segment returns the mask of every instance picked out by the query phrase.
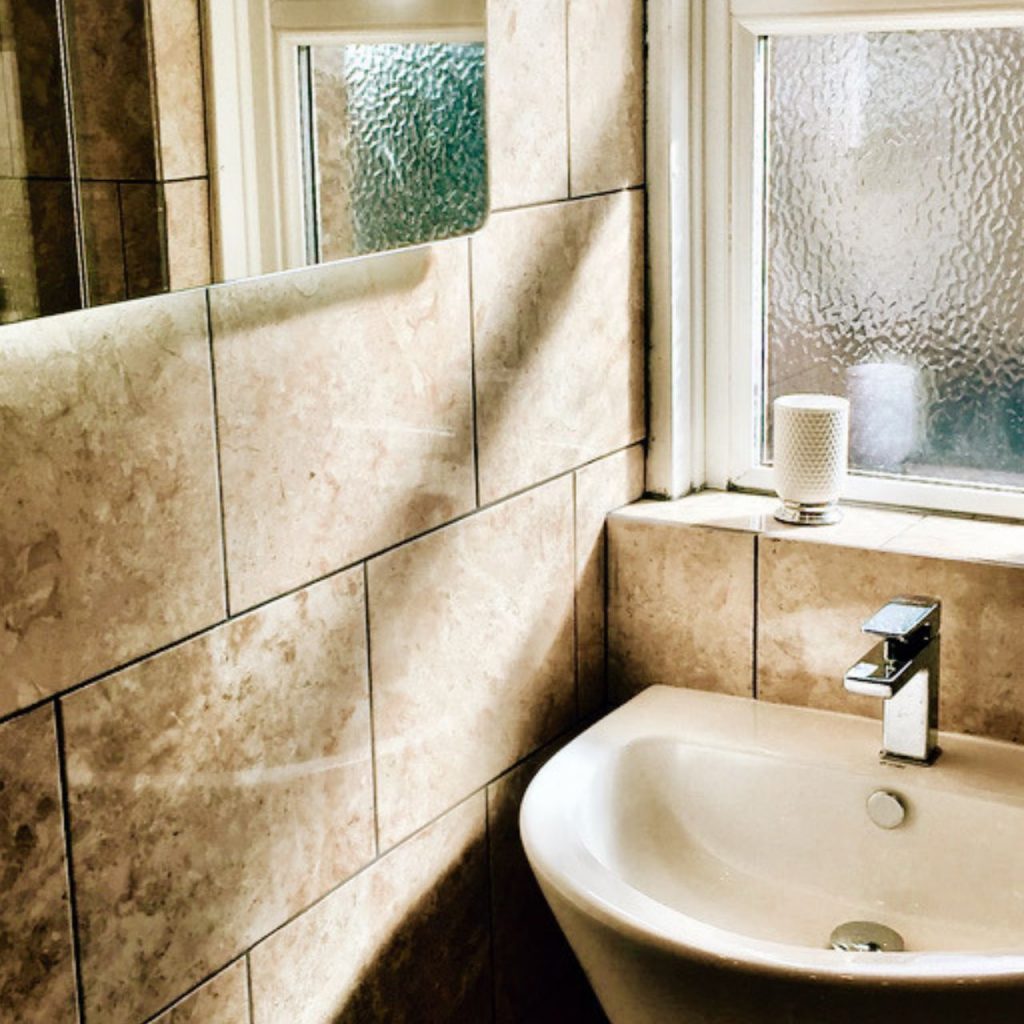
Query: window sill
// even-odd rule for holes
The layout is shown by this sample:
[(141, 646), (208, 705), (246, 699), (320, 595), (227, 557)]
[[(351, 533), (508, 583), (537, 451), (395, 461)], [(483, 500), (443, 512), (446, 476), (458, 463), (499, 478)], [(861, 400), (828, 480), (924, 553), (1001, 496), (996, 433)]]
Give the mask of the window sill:
[(779, 504), (778, 498), (765, 495), (707, 490), (674, 501), (642, 500), (613, 513), (614, 517), (659, 523), (733, 530), (781, 539), (801, 540), (955, 560), (1024, 566), (1024, 524), (1011, 524), (987, 520), (889, 509), (864, 505), (843, 505), (844, 516), (840, 523), (830, 526), (795, 526), (778, 522), (771, 514)]

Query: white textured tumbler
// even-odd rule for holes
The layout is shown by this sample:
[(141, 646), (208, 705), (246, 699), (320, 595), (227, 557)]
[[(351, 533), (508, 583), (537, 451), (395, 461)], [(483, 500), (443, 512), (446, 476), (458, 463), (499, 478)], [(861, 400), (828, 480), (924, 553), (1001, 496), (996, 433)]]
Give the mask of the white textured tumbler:
[(817, 394), (796, 394), (780, 397), (774, 401), (774, 469), (776, 490), (783, 504), (774, 514), (776, 519), (791, 523), (823, 525), (837, 522), (841, 517), (838, 501), (846, 479), (848, 460), (849, 402), (841, 397)]

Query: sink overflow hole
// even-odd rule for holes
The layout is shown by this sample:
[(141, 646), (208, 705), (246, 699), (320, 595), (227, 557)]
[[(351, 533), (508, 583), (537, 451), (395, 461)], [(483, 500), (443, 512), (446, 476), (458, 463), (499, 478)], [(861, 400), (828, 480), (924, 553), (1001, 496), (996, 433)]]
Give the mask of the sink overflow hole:
[(850, 952), (899, 952), (905, 949), (904, 941), (901, 935), (894, 930), (877, 922), (861, 921), (850, 921), (842, 924), (835, 928), (830, 937), (830, 945), (832, 949)]

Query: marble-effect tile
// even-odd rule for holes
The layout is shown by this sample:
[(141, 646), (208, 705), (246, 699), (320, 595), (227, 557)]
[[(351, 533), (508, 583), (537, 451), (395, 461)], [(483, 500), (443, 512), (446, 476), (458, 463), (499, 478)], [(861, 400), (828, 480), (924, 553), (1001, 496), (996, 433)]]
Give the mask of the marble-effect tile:
[(643, 271), (643, 200), (637, 191), (494, 215), (473, 242), (473, 265), (477, 400), (481, 501), (488, 502), (640, 440), (644, 436)]
[(1024, 603), (1024, 568), (982, 564), (825, 545), (791, 544), (777, 540), (763, 540), (760, 545), (758, 620), (758, 692), (762, 699), (880, 717), (881, 702), (847, 693), (842, 684), (843, 673), (870, 648), (872, 640), (861, 632), (861, 623), (893, 597), (905, 594), (932, 596), (942, 601), (940, 712), (940, 728), (1024, 743), (1024, 639), (1017, 625)]
[(164, 187), (166, 217), (167, 271), (170, 290), (175, 291), (210, 284), (212, 279), (210, 222), (209, 217), (209, 183), (206, 178), (167, 183)]
[(644, 0), (567, 0), (568, 14), (569, 105), (571, 192), (576, 196), (642, 184), (644, 177)]
[(203, 295), (185, 294), (147, 302), (115, 306), (5, 327), (0, 352), (0, 465), (0, 651), (0, 714), (8, 713), (205, 627), (224, 615), (210, 372)]
[(0, 726), (0, 948), (0, 1018), (7, 1024), (74, 1024), (77, 1018), (71, 932), (58, 771), (56, 736), (52, 707), (42, 708)]
[(152, 1024), (250, 1024), (249, 1016), (246, 967), (244, 961), (237, 961), (159, 1016)]
[(614, 513), (608, 522), (609, 554), (608, 641), (609, 683), (612, 699), (616, 704), (655, 684), (681, 686), (747, 696), (752, 696), (754, 601), (754, 537), (737, 532), (685, 526), (655, 527)]
[(367, 1024), (373, 1020), (390, 1024), (420, 1024), (426, 1020), (456, 1024), (489, 1021), (491, 1005), (485, 811), (483, 794), (477, 794), (386, 855), (366, 870), (257, 947), (251, 954), (254, 1024)]
[(65, 726), (77, 900), (81, 928), (85, 1005), (90, 1022), (131, 1024), (156, 1011), (366, 864), (374, 856), (371, 754), (362, 573), (358, 568), (274, 603), (65, 698)]
[(585, 466), (575, 474), (576, 513), (575, 517), (577, 590), (576, 597), (576, 635), (578, 698), (581, 717), (588, 718), (600, 712), (606, 704), (607, 692), (605, 665), (606, 643), (606, 518), (610, 512), (638, 498), (644, 489), (644, 452), (640, 445)]
[(369, 566), (369, 604), (380, 841), (386, 849), (571, 725), (576, 713), (573, 659), (573, 535), (572, 480), (562, 478), (370, 561)]
[(884, 546), (887, 550), (954, 559), (1024, 565), (1024, 524), (1015, 524), (936, 516), (919, 517), (911, 526), (887, 541)]
[(216, 288), (210, 293), (219, 409), (226, 537), (232, 611), (244, 608), (351, 563), (470, 510), (475, 504), (470, 388), (471, 364), (466, 244), (465, 240)]
[(568, 193), (568, 152), (565, 0), (489, 0), (487, 7), (487, 114), (488, 168), (491, 208), (497, 209), (565, 198)]

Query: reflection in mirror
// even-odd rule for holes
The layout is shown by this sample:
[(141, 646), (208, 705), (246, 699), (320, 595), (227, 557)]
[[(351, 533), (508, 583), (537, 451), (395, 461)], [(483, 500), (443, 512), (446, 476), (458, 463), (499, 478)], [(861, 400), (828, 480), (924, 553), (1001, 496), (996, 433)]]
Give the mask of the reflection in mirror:
[[(308, 97), (309, 128), (301, 133), (307, 147), (303, 193), (306, 201), (306, 247), (310, 263), (390, 249), (472, 231), (485, 219), (487, 203), (483, 131), (484, 103), (484, 56), (482, 44), (356, 44), (339, 46), (312, 46), (299, 49), (300, 95)], [(398, 107), (404, 114), (396, 124), (389, 113)]]
[(487, 213), (483, 0), (177, 0), (0, 0), (0, 322), (7, 322), (467, 234), (481, 225)]

